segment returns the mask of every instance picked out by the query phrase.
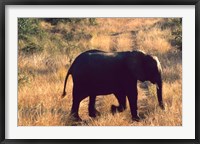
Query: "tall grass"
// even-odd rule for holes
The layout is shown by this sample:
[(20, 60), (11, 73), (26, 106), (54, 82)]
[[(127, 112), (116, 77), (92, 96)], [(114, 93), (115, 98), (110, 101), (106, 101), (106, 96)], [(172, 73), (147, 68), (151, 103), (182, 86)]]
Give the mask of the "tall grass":
[[(167, 22), (167, 19), (157, 18), (96, 18), (94, 24), (90, 24), (87, 20), (75, 23), (64, 22), (52, 23), (48, 21), (42, 20), (37, 21), (37, 29), (42, 30), (42, 33), (30, 33), (25, 36), (19, 37), (18, 78), (18, 126), (59, 126), (72, 125), (95, 126), (178, 126), (182, 125), (182, 53), (172, 45), (173, 29), (169, 26), (164, 29), (161, 27)], [(163, 112), (159, 107), (156, 96), (156, 88), (153, 84), (147, 83), (147, 87), (142, 86), (142, 83), (138, 83), (138, 105), (139, 115), (143, 118), (141, 122), (132, 122), (129, 106), (124, 112), (111, 115), (110, 108), (112, 104), (118, 105), (115, 95), (102, 96), (98, 96), (96, 102), (96, 108), (102, 114), (93, 120), (88, 115), (88, 98), (84, 99), (81, 103), (79, 110), (80, 117), (85, 121), (79, 122), (74, 122), (68, 118), (72, 103), (72, 90), (73, 86), (72, 77), (70, 76), (67, 83), (67, 94), (65, 98), (61, 99), (61, 95), (63, 90), (63, 85), (66, 74), (69, 67), (77, 55), (86, 50), (93, 48), (108, 51), (123, 51), (140, 49), (150, 54), (158, 56), (163, 69), (163, 97), (166, 108)], [(31, 51), (31, 53), (26, 53), (26, 51)]]

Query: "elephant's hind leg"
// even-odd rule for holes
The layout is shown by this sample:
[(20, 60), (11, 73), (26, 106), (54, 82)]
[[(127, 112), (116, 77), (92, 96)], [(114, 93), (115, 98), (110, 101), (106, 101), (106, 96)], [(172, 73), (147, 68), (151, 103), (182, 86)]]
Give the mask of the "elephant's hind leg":
[(113, 115), (114, 114), (118, 111), (119, 112), (123, 112), (126, 108), (126, 96), (127, 95), (118, 93), (116, 94), (115, 95), (116, 99), (117, 98), (119, 105), (119, 106), (112, 105), (111, 107), (111, 111)]
[(89, 116), (92, 117), (96, 117), (96, 114), (99, 115), (101, 114), (96, 110), (95, 105), (96, 96), (90, 96), (89, 99), (89, 108), (88, 106)]
[(73, 120), (76, 121), (81, 121), (81, 118), (80, 118), (78, 113), (80, 104), (81, 100), (82, 102), (83, 97), (76, 88), (75, 86), (73, 89), (73, 98), (71, 111), (70, 115)]

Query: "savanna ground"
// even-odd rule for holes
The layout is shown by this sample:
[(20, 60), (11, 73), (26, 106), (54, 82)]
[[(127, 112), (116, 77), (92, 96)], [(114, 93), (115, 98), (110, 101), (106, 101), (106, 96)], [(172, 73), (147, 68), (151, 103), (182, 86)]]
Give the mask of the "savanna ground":
[[(64, 19), (36, 19), (18, 18), (18, 35), (19, 39), (18, 48), (18, 126), (68, 126), (72, 125), (91, 126), (182, 126), (182, 63), (181, 40), (181, 19), (163, 18), (104, 18)], [(96, 104), (97, 109), (102, 114), (93, 120), (88, 115), (88, 98), (82, 101), (79, 110), (80, 117), (85, 121), (81, 122), (74, 122), (69, 119), (69, 115), (72, 103), (72, 90), (73, 84), (71, 76), (68, 80), (67, 85), (67, 95), (61, 100), (64, 80), (68, 69), (73, 61), (80, 53), (90, 49), (98, 49), (106, 51), (121, 51), (142, 50), (150, 54), (157, 56), (160, 61), (162, 66), (163, 88), (163, 96), (165, 107), (164, 111), (159, 108), (156, 95), (156, 86), (150, 83), (138, 83), (138, 105), (139, 115), (145, 118), (140, 122), (132, 122), (129, 108), (123, 112), (112, 115), (110, 111), (111, 104), (118, 104), (116, 98), (112, 95), (103, 97), (101, 96), (97, 97)]]

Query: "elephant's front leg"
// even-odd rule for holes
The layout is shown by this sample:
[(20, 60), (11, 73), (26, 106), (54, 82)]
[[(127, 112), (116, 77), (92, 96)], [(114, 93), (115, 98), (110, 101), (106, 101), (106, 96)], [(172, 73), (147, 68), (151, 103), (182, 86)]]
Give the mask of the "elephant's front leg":
[(96, 96), (90, 96), (89, 99), (89, 108), (88, 106), (89, 116), (92, 117), (96, 117), (96, 113), (98, 115), (100, 115), (100, 112), (97, 111), (95, 107), (95, 104)]
[(137, 87), (137, 83), (132, 90), (128, 92), (128, 95), (127, 95), (130, 107), (132, 118), (133, 121), (139, 121), (140, 119), (138, 116), (137, 109), (138, 111), (137, 104), (138, 96)]

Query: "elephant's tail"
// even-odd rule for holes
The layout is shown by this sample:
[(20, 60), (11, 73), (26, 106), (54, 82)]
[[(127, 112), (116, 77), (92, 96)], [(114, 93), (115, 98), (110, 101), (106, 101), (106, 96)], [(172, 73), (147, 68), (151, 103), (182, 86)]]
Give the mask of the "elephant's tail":
[(70, 69), (69, 69), (64, 82), (64, 87), (63, 91), (62, 98), (64, 98), (66, 94), (66, 89), (65, 91), (66, 87), (67, 80), (70, 74)]

